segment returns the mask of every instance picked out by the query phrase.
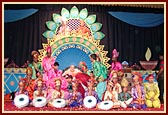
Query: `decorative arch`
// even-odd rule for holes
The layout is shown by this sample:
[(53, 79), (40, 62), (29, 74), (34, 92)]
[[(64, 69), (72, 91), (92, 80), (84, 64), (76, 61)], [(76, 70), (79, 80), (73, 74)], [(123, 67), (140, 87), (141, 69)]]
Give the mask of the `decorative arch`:
[[(102, 24), (98, 22), (96, 22), (96, 15), (89, 15), (88, 17), (88, 12), (86, 8), (84, 8), (80, 12), (76, 6), (73, 6), (69, 12), (66, 8), (62, 8), (61, 12), (61, 16), (60, 14), (56, 14), (54, 13), (52, 17), (53, 20), (45, 22), (48, 29), (43, 34), (43, 36), (47, 39), (47, 43), (45, 45), (43, 42), (43, 49), (38, 50), (40, 51), (39, 61), (43, 61), (42, 60), (46, 53), (45, 49), (49, 44), (52, 48), (52, 56), (60, 63), (60, 69), (63, 69), (73, 64), (77, 66), (80, 61), (85, 61), (89, 69), (91, 69), (91, 62), (89, 58), (90, 54), (94, 53), (98, 54), (101, 60), (107, 67), (107, 68), (111, 66), (108, 64), (109, 58), (105, 55), (109, 52), (102, 50), (104, 49), (104, 45), (100, 45), (100, 40), (104, 38), (105, 35), (99, 30), (102, 28)], [(59, 31), (62, 26), (61, 19), (65, 19), (66, 25), (69, 29), (64, 31), (66, 32), (64, 33), (60, 33)], [(82, 30), (78, 29), (81, 25), (81, 21), (85, 22), (84, 23), (84, 27), (88, 30), (85, 34)]]

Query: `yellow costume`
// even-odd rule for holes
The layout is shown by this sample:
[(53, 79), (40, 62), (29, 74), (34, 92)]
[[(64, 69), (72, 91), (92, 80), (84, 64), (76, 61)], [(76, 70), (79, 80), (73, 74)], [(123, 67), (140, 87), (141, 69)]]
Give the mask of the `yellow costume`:
[[(145, 96), (145, 100), (147, 107), (161, 108), (160, 107), (160, 102), (159, 97), (160, 93), (157, 83), (153, 83), (155, 82), (151, 83), (147, 82), (149, 83), (144, 83), (144, 88), (146, 93)], [(152, 75), (150, 75), (146, 78), (153, 77), (153, 75)]]

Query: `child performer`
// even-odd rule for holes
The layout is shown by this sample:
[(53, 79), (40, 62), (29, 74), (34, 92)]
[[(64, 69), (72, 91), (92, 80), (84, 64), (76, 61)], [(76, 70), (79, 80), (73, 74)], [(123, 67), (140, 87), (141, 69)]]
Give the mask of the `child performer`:
[(151, 74), (147, 76), (146, 79), (147, 81), (148, 79), (148, 83), (144, 83), (144, 87), (146, 94), (145, 95), (145, 99), (147, 107), (161, 108), (160, 107), (160, 102), (159, 98), (160, 92), (157, 84), (155, 83), (154, 82), (154, 78), (153, 74)]
[(120, 94), (119, 92), (118, 99), (121, 105), (121, 107), (126, 108), (127, 108), (132, 101), (133, 99), (129, 93), (127, 92), (128, 82), (126, 78), (123, 78), (121, 82), (121, 87), (122, 85), (123, 90)]

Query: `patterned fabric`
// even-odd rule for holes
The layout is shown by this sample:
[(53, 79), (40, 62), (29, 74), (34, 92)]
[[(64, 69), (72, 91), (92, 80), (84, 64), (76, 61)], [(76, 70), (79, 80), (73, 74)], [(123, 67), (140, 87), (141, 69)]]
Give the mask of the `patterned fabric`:
[[(155, 83), (146, 83), (145, 82), (144, 87), (146, 93), (145, 97), (147, 106), (148, 107), (160, 108), (160, 102), (159, 98), (160, 92), (157, 84)], [(153, 98), (153, 100), (150, 99)]]
[(131, 95), (128, 93), (121, 92), (120, 94), (119, 92), (118, 99), (120, 101), (126, 101), (131, 98)]
[(80, 92), (76, 92), (76, 94), (74, 94), (74, 91), (73, 93), (69, 93), (68, 99), (69, 101), (69, 106), (72, 107), (78, 107), (82, 105), (83, 104), (83, 100), (82, 96)]

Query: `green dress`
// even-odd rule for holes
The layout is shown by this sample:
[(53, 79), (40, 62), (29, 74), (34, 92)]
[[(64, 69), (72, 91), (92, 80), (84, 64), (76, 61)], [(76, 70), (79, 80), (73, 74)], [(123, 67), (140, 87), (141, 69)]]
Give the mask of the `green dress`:
[(93, 72), (95, 76), (99, 78), (100, 77), (104, 77), (102, 78), (107, 79), (107, 67), (106, 69), (105, 65), (104, 65), (100, 62), (97, 61), (93, 62)]
[[(37, 72), (39, 72), (42, 74), (42, 72), (43, 70), (40, 62), (34, 62), (33, 60), (33, 62), (28, 65), (28, 66), (32, 68), (33, 74), (32, 75), (32, 79), (36, 79), (37, 77), (36, 76)], [(38, 70), (38, 71), (36, 69), (35, 68), (39, 69)]]

